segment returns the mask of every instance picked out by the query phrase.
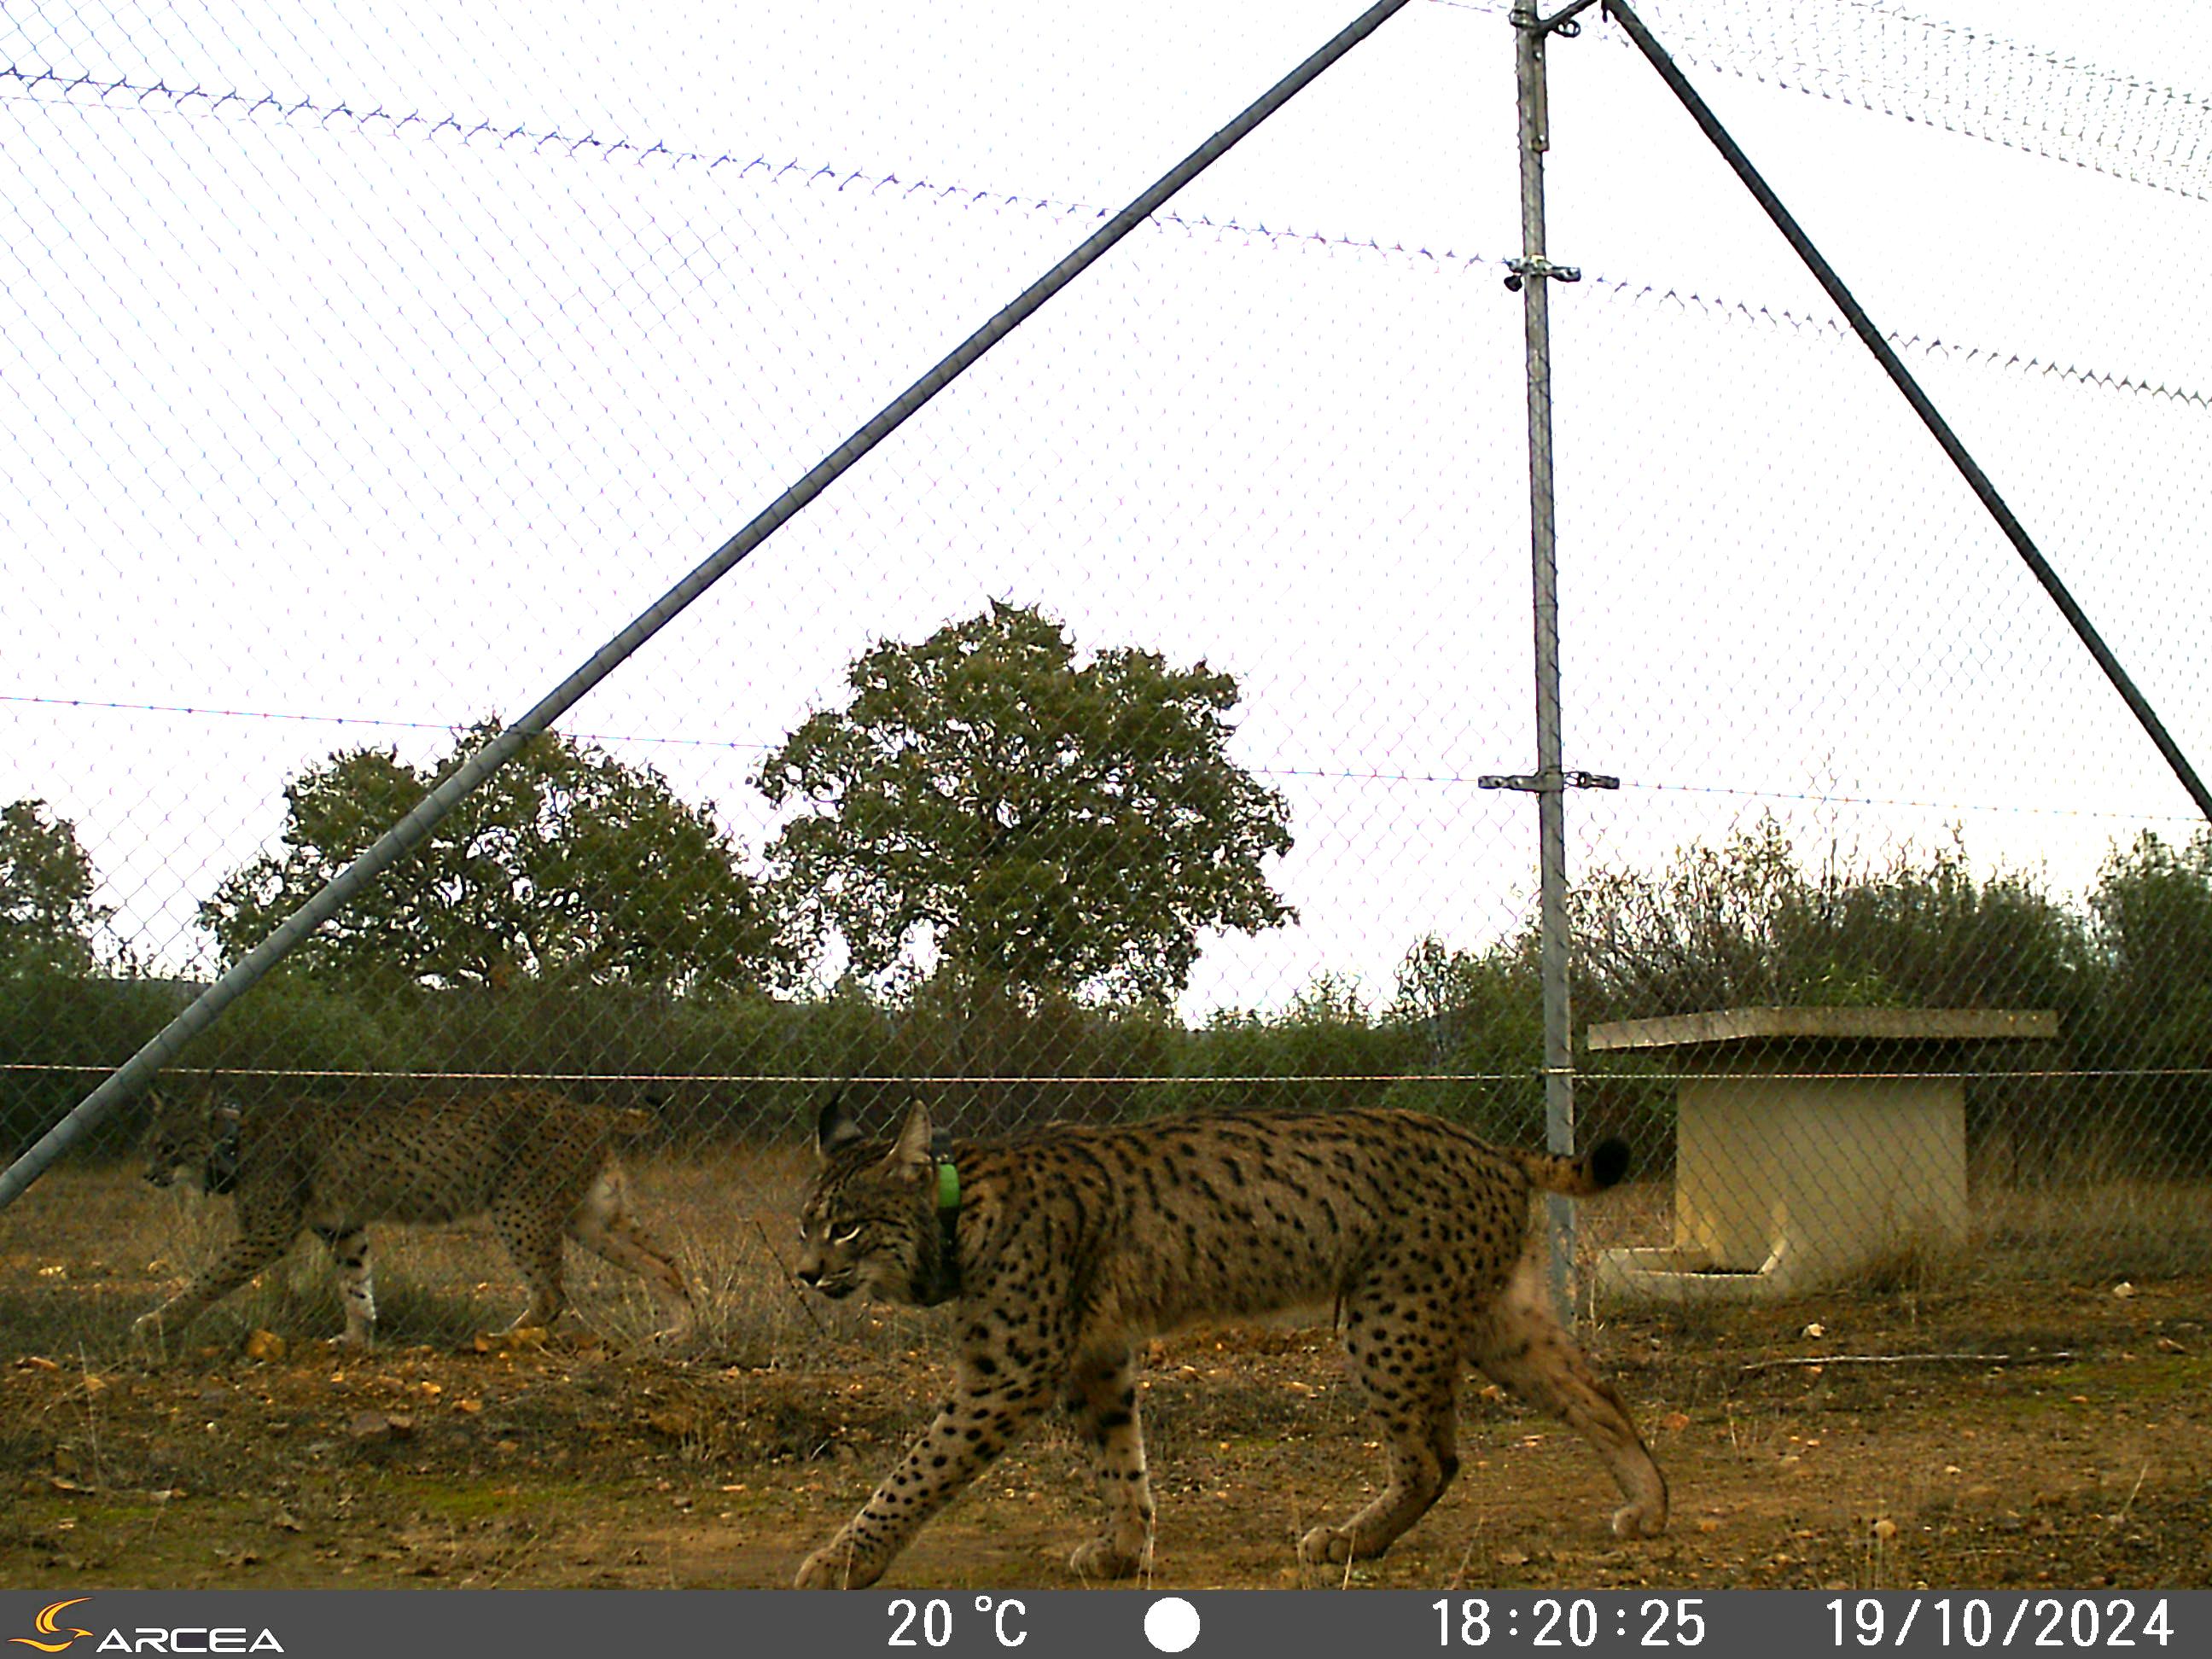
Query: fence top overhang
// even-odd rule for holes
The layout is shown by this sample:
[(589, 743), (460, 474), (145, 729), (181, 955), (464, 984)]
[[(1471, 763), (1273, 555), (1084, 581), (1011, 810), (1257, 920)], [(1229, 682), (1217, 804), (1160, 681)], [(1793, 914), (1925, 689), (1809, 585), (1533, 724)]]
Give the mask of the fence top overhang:
[(1586, 1033), (1591, 1051), (1693, 1051), (1708, 1057), (1749, 1046), (1842, 1044), (1863, 1052), (1865, 1046), (1930, 1048), (1953, 1044), (2055, 1039), (2059, 1036), (2057, 1012), (2051, 1010), (1938, 1009), (1808, 1006), (1744, 1007), (1593, 1024)]

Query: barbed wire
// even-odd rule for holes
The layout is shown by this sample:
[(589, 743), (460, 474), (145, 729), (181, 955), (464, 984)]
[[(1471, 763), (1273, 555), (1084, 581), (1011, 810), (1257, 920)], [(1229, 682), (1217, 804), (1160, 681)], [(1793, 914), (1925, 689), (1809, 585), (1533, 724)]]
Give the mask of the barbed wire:
[[(539, 153), (553, 146), (572, 159), (586, 153), (609, 160), (628, 154), (633, 160), (736, 167), (740, 179), (760, 173), (770, 184), (828, 185), (840, 193), (856, 187), (870, 196), (893, 190), (901, 201), (919, 196), (933, 204), (1004, 210), (1066, 218), (1104, 218), (1107, 210), (1087, 203), (960, 185), (942, 185), (858, 168), (681, 149), (514, 125), (483, 119), (465, 125), (459, 117), (355, 110), (350, 105), (167, 85), (26, 70), (14, 64), (0, 65), (0, 86), (13, 81), (34, 97), (39, 88), (58, 88), (68, 97), (88, 89), (100, 100), (94, 107), (144, 109), (149, 99), (164, 99), (178, 114), (211, 116), (234, 104), (249, 116), (270, 109), (288, 123), (303, 115), (325, 129), (341, 118), (365, 134), (377, 122), (395, 135), (414, 129), (426, 138), (453, 134), (466, 143), (487, 134), (501, 147), (517, 143)], [(1915, 335), (1884, 335), (1899, 352), (1942, 356), (2011, 372), (2053, 377), (2090, 389), (2171, 400), (2198, 410), (2212, 410), (2212, 393), (2094, 367), (2059, 362), (2009, 349)], [(1443, 251), (1353, 233), (1281, 228), (1232, 219), (1163, 212), (1150, 221), (1157, 228), (1294, 246), (1424, 261), (1469, 271), (1507, 269), (1507, 256)], [(1716, 319), (1794, 331), (1819, 331), (1839, 341), (1854, 337), (1842, 319), (1590, 272), (1584, 286), (1637, 303), (1674, 303)], [(198, 112), (183, 107), (192, 100), (206, 106)], [(124, 95), (132, 101), (126, 106), (106, 101)]]
[[(86, 73), (67, 77), (48, 69), (34, 74), (12, 63), (0, 66), (0, 83), (15, 82), (22, 93), (0, 92), (0, 102), (27, 95), (37, 102), (41, 87), (58, 89), (72, 107), (146, 112), (148, 100), (164, 99), (173, 113), (195, 118), (214, 116), (232, 106), (250, 117), (268, 111), (289, 125), (301, 117), (325, 130), (341, 118), (365, 136), (378, 125), (392, 135), (455, 138), (465, 144), (486, 137), (501, 148), (520, 147), (539, 154), (552, 147), (573, 159), (585, 156), (702, 166), (710, 173), (728, 165), (743, 179), (757, 173), (774, 184), (828, 185), (840, 194), (856, 187), (869, 196), (892, 190), (902, 199), (915, 198), (963, 207), (986, 206), (1068, 218), (1107, 218), (1111, 210), (1088, 203), (984, 188), (790, 160), (778, 162), (761, 155), (698, 150), (545, 129), (416, 112), (395, 115), (380, 106), (361, 112), (349, 105), (192, 87), (173, 89), (160, 80), (149, 85), (124, 77), (99, 82)], [(1459, 254), (1367, 238), (1167, 212), (1152, 216), (1155, 227), (1256, 237), (1274, 242), (1328, 246), (1450, 263), (1500, 264), (1503, 257)], [(90, 93), (94, 102), (76, 101), (79, 93)], [(185, 107), (198, 100), (203, 109)]]
[[(2075, 61), (2045, 48), (1870, 0), (1845, 0), (1814, 20), (1798, 7), (1763, 8), (1756, 19), (1732, 9), (1727, 22), (1686, 7), (1667, 16), (1668, 47), (1675, 57), (1711, 69), (2072, 164), (2122, 180), (2200, 200), (2212, 200), (2212, 144), (2205, 141), (2212, 98)], [(1930, 61), (1979, 65), (1943, 76), (1869, 76), (1850, 58), (1838, 18), (1856, 22), (1861, 63), (1901, 61), (1923, 70)], [(1890, 52), (1863, 44), (1871, 31), (1917, 37), (1921, 52)], [(1956, 87), (1975, 88), (1985, 101), (1971, 104)]]
[[(2129, 394), (2168, 401), (2203, 410), (2212, 410), (2212, 394), (2100, 368), (2067, 364), (1997, 347), (1980, 346), (1943, 338), (1884, 331), (1883, 339), (1900, 353), (2060, 380), (2091, 390)], [(1789, 308), (1707, 295), (1592, 273), (1585, 276), (1583, 286), (1609, 290), (1634, 302), (1674, 302), (1723, 321), (1739, 321), (1783, 331), (1825, 333), (1838, 343), (1857, 339), (1847, 321), (1838, 315), (1798, 313)]]
[[(1707, 69), (2087, 168), (2117, 179), (2202, 200), (2212, 199), (2211, 96), (2075, 60), (2043, 47), (1877, 0), (1840, 0), (1827, 8), (1730, 6), (1668, 9), (1664, 32), (1673, 56)], [(1515, 9), (1512, 0), (1431, 0), (1444, 9), (1505, 17)], [(1870, 33), (1917, 38), (1921, 52), (1893, 52), (1866, 44)], [(1957, 64), (1964, 58), (1981, 64), (1982, 73), (1957, 72), (1946, 80), (1923, 71), (1931, 60)], [(1975, 103), (1950, 83), (1996, 88), (1995, 100)], [(1891, 62), (1904, 62), (1922, 73), (1905, 76), (1888, 72)], [(1599, 37), (1626, 47), (1626, 39), (1601, 30)], [(1858, 43), (1854, 58), (1846, 28)]]

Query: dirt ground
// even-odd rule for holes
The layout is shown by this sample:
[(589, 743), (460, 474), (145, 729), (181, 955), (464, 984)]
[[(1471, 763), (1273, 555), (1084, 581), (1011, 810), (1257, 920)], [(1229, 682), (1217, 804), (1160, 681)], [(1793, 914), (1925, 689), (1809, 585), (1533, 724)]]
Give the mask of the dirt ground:
[[(830, 1535), (923, 1424), (942, 1381), (941, 1312), (818, 1316), (777, 1284), (750, 1284), (687, 1221), (679, 1254), (707, 1291), (711, 1316), (695, 1351), (670, 1358), (641, 1348), (643, 1300), (592, 1279), (550, 1342), (507, 1345), (471, 1336), (511, 1315), (512, 1280), (481, 1233), (413, 1248), (385, 1229), (386, 1336), (368, 1357), (320, 1340), (340, 1322), (311, 1253), (201, 1323), (182, 1351), (151, 1365), (130, 1356), (122, 1333), (219, 1231), (220, 1218), (155, 1203), (118, 1172), (55, 1176), (0, 1228), (0, 1583), (12, 1588), (282, 1586), (766, 1587), (785, 1584), (806, 1550)], [(1583, 1335), (1629, 1402), (1672, 1484), (1674, 1522), (1662, 1540), (1621, 1545), (1605, 1528), (1615, 1496), (1595, 1455), (1568, 1431), (1469, 1381), (1463, 1397), (1461, 1479), (1387, 1558), (1328, 1577), (1353, 1586), (1607, 1588), (2208, 1587), (2212, 1567), (2212, 1274), (2073, 1284), (1942, 1280), (1910, 1289), (1843, 1292), (1753, 1311), (1609, 1316)], [(1310, 1524), (1364, 1502), (1382, 1470), (1326, 1331), (1188, 1333), (1153, 1346), (1142, 1385), (1159, 1514), (1155, 1587), (1283, 1587), (1302, 1583), (1292, 1542)], [(1036, 1431), (921, 1534), (885, 1585), (1042, 1589), (1073, 1585), (1065, 1560), (1093, 1528), (1090, 1479), (1074, 1443), (1056, 1422)], [(763, 1216), (713, 1231), (769, 1267), (789, 1220)], [(185, 1236), (164, 1255), (117, 1247), (160, 1224)], [(659, 1197), (681, 1214), (695, 1197), (661, 1180)]]

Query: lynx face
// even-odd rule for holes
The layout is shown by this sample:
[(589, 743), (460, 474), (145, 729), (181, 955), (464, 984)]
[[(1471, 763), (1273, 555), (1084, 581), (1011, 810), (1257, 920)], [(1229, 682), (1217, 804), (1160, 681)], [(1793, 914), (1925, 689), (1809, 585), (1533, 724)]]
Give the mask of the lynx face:
[(201, 1176), (214, 1143), (213, 1103), (177, 1100), (159, 1093), (149, 1094), (151, 1115), (142, 1142), (147, 1162), (143, 1178), (159, 1188), (172, 1185), (180, 1170), (194, 1179)]
[(221, 1194), (234, 1190), (237, 1174), (238, 1107), (220, 1100), (211, 1089), (202, 1097), (173, 1097), (149, 1091), (150, 1115), (142, 1146), (148, 1161), (143, 1177), (155, 1187), (169, 1188), (180, 1175), (205, 1192)]
[(795, 1276), (802, 1285), (836, 1299), (860, 1291), (876, 1301), (924, 1306), (941, 1298), (931, 1293), (939, 1247), (934, 1185), (926, 1164), (902, 1158), (896, 1146), (886, 1158), (878, 1149), (853, 1150), (856, 1133), (823, 1147), (829, 1163), (802, 1208), (799, 1227), (801, 1248)]
[(1533, 1190), (1587, 1196), (1625, 1174), (1628, 1149), (1612, 1141), (1577, 1159), (1497, 1148), (1437, 1118), (1386, 1110), (1231, 1113), (1105, 1128), (1064, 1127), (934, 1152), (927, 1111), (915, 1106), (894, 1142), (868, 1145), (833, 1100), (817, 1127), (819, 1167), (801, 1206), (799, 1283), (824, 1294), (926, 1304), (956, 1298), (960, 1348), (953, 1390), (932, 1424), (860, 1512), (799, 1570), (802, 1588), (872, 1584), (922, 1524), (1048, 1407), (1062, 1405), (1091, 1449), (1106, 1525), (1071, 1559), (1079, 1577), (1126, 1577), (1150, 1562), (1154, 1514), (1139, 1418), (1134, 1345), (1184, 1323), (1333, 1304), (1349, 1367), (1388, 1445), (1389, 1484), (1342, 1525), (1315, 1527), (1299, 1544), (1300, 1559), (1320, 1565), (1378, 1555), (1427, 1510), (1455, 1474), (1458, 1384), (1468, 1364), (1572, 1425), (1595, 1444), (1627, 1499), (1611, 1520), (1619, 1537), (1656, 1535), (1667, 1520), (1667, 1486), (1613, 1389), (1595, 1371), (1552, 1316), (1529, 1208)]

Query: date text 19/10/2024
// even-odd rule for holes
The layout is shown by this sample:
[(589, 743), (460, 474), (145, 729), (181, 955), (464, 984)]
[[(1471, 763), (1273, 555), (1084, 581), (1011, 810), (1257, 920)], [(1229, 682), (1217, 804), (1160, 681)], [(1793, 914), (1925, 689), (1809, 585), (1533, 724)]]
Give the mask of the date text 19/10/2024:
[[(2172, 1635), (2171, 1613), (2165, 1600), (2023, 1595), (2015, 1598), (1973, 1596), (1834, 1597), (1823, 1603), (1833, 1648), (1903, 1646), (1924, 1620), (1921, 1638), (1942, 1647), (2055, 1648), (2078, 1651), (2095, 1648), (2167, 1647)], [(1496, 1607), (1483, 1598), (1458, 1597), (1435, 1601), (1440, 1645), (1480, 1647), (1498, 1635), (1535, 1647), (1589, 1648), (1609, 1633), (1618, 1641), (1636, 1632), (1640, 1647), (1695, 1649), (1705, 1641), (1708, 1628), (1703, 1597), (1648, 1597), (1632, 1607), (1625, 1601), (1608, 1608), (1589, 1598), (1540, 1598), (1524, 1610), (1510, 1604)]]

